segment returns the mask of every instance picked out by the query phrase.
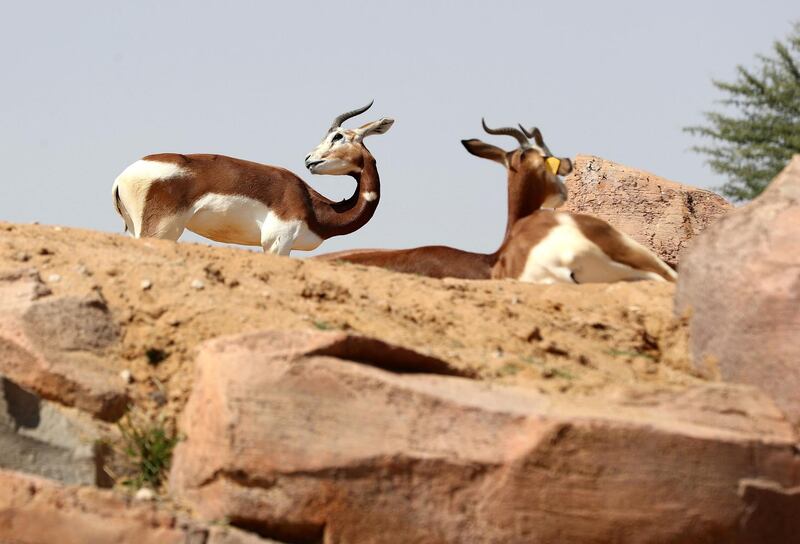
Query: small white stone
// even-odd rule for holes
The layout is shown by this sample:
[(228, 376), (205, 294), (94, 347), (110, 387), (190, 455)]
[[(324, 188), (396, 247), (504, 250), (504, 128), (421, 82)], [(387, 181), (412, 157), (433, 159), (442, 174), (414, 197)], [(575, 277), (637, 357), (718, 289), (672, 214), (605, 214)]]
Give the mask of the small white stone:
[(130, 370), (128, 369), (124, 369), (119, 374), (121, 379), (127, 384), (129, 384), (133, 382), (133, 376)]
[(156, 495), (154, 491), (149, 488), (143, 487), (136, 491), (134, 498), (138, 501), (152, 501), (156, 499)]
[(48, 278), (48, 282), (55, 283), (59, 282), (63, 278), (58, 274), (51, 274)]
[(147, 290), (151, 289), (152, 285), (152, 281), (148, 279), (145, 279), (140, 282), (140, 286), (142, 290)]
[(191, 282), (191, 286), (193, 289), (200, 290), (204, 289), (204, 282), (198, 279), (196, 279)]
[(57, 226), (53, 228), (54, 231), (59, 232), (63, 231), (63, 228), (58, 226)]

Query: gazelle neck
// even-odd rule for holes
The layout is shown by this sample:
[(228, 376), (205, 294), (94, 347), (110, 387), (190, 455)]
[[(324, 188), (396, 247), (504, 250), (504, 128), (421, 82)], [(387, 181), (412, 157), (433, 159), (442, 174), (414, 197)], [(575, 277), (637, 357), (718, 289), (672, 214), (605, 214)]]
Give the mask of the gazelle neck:
[(327, 200), (317, 199), (312, 200), (317, 225), (311, 229), (325, 239), (335, 236), (344, 235), (354, 232), (366, 224), (372, 217), (378, 205), (380, 198), (380, 182), (375, 159), (365, 147), (363, 154), (363, 166), (360, 172), (351, 174), (356, 181), (356, 189), (354, 194), (349, 198), (340, 202), (333, 203)]
[(547, 196), (546, 192), (547, 182), (532, 172), (520, 171), (516, 172), (509, 170), (508, 175), (508, 206), (507, 223), (503, 242), (508, 239), (515, 224), (521, 219), (540, 209)]

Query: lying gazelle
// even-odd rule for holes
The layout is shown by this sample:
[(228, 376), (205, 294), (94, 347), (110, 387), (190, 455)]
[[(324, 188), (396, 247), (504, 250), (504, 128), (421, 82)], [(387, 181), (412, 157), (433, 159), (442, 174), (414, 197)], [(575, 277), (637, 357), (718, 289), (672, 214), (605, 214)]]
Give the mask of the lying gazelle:
[[(648, 249), (602, 220), (588, 215), (548, 210), (536, 210), (515, 224), (498, 254), (498, 258), (491, 271), (491, 278), (510, 278), (536, 283), (582, 283), (651, 280), (675, 282), (677, 276), (674, 270)], [(537, 176), (540, 159), (531, 153), (523, 153), (515, 166), (520, 176)], [(523, 128), (526, 135), (535, 136), (535, 132), (529, 133)], [(542, 142), (536, 137), (537, 142), (544, 147)]]
[(392, 119), (383, 118), (354, 129), (341, 129), (343, 122), (370, 109), (371, 104), (345, 113), (336, 117), (323, 140), (306, 158), (306, 166), (312, 174), (350, 175), (358, 182), (355, 193), (344, 201), (334, 202), (321, 195), (295, 175), (285, 169), (219, 155), (199, 154), (159, 154), (146, 156), (123, 171), (113, 185), (114, 206), (125, 222), (126, 229), (136, 238), (147, 237), (177, 240), (186, 229), (216, 241), (262, 247), (267, 252), (287, 256), (291, 250), (312, 250), (328, 238), (353, 232), (369, 222), (378, 205), (380, 193), (379, 178), (375, 160), (363, 143), (364, 137), (387, 132), (393, 123)]
[[(498, 162), (507, 169), (508, 214), (506, 230), (503, 245), (507, 241), (512, 229), (517, 222), (543, 206), (555, 208), (563, 204), (567, 197), (566, 188), (557, 175), (567, 175), (573, 169), (570, 159), (555, 159), (544, 144), (541, 134), (537, 129), (527, 136), (517, 128), (490, 129), (483, 121), (483, 127), (488, 134), (513, 136), (518, 142), (520, 147), (508, 152), (476, 139), (461, 141), (467, 151), (477, 156)], [(499, 255), (499, 251), (489, 254), (475, 253), (444, 246), (426, 246), (416, 248), (397, 250), (367, 249), (343, 251), (318, 256), (317, 259), (341, 261), (390, 269), (396, 271), (438, 278), (449, 277), (472, 279), (488, 279)], [(539, 158), (534, 169), (522, 177), (514, 167), (522, 155), (528, 153)], [(534, 137), (536, 144), (530, 142), (529, 137)]]

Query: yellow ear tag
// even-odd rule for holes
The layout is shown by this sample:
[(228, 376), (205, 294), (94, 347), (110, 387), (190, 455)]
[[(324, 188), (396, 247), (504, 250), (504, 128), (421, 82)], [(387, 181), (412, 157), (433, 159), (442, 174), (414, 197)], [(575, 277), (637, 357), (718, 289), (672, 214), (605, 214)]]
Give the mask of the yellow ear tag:
[(549, 170), (553, 175), (557, 175), (560, 165), (561, 160), (554, 157), (548, 157), (545, 162)]

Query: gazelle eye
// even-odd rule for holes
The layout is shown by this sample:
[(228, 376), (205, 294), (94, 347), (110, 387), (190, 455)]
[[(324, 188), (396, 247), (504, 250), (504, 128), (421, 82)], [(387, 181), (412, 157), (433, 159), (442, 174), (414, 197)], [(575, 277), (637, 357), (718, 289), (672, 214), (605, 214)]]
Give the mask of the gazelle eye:
[(340, 133), (336, 133), (332, 139), (332, 143), (334, 143), (343, 139), (343, 135)]

